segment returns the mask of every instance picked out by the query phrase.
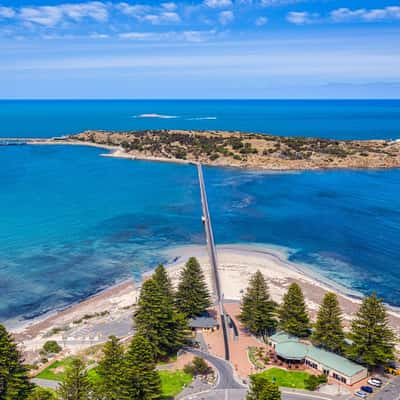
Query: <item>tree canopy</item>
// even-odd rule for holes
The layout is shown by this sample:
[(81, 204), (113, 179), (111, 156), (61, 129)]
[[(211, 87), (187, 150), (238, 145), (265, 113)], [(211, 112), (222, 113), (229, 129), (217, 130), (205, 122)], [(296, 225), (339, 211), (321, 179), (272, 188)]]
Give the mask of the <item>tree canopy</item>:
[(146, 338), (137, 334), (133, 338), (126, 355), (124, 372), (126, 393), (127, 395), (126, 400), (150, 400), (159, 399), (161, 395), (161, 386), (160, 378), (155, 368), (156, 367), (153, 350), (152, 346)]
[(268, 378), (260, 374), (250, 375), (250, 388), (247, 394), (246, 400), (281, 400), (281, 394), (279, 388), (276, 384), (271, 382)]
[(4, 326), (0, 324), (0, 400), (25, 400), (30, 394), (32, 392), (33, 386), (29, 381), (28, 376), (28, 371), (26, 367), (23, 363), (22, 357), (13, 339)]
[(124, 394), (123, 386), (124, 376), (124, 352), (122, 346), (115, 336), (111, 336), (108, 342), (104, 345), (103, 352), (103, 358), (101, 359), (97, 368), (97, 372), (100, 378), (100, 384), (98, 390), (102, 395), (98, 397), (108, 400), (120, 400)]
[(353, 342), (347, 354), (354, 359), (365, 364), (370, 368), (385, 363), (394, 359), (394, 351), (395, 335), (388, 323), (388, 316), (382, 300), (378, 298), (374, 292), (371, 296), (364, 298), (359, 310), (352, 322), (351, 329), (350, 338)]
[(337, 297), (335, 293), (330, 292), (325, 294), (317, 316), (317, 320), (314, 327), (315, 328), (311, 338), (313, 343), (326, 349), (327, 350), (335, 352), (341, 352), (343, 348), (344, 336), (342, 325), (342, 314)]
[(181, 273), (176, 295), (176, 305), (179, 311), (184, 314), (188, 318), (190, 318), (202, 315), (211, 305), (210, 295), (207, 286), (203, 272), (196, 258), (190, 257)]
[(137, 333), (147, 339), (152, 344), (154, 353), (157, 359), (161, 359), (167, 357), (178, 350), (184, 344), (187, 327), (187, 323), (183, 316), (176, 312), (174, 305), (168, 299), (162, 287), (158, 284), (154, 278), (149, 278), (142, 286), (138, 303), (138, 308), (134, 317), (136, 324)]
[(88, 400), (90, 392), (90, 387), (85, 366), (81, 359), (76, 358), (72, 361), (71, 365), (67, 367), (63, 381), (62, 381), (58, 390), (58, 393), (61, 400)]
[(310, 324), (309, 317), (307, 312), (303, 293), (300, 287), (297, 283), (292, 283), (289, 287), (287, 292), (283, 298), (283, 303), (279, 311), (279, 327), (287, 333), (300, 337), (305, 337), (309, 335), (310, 331)]
[(172, 304), (174, 301), (174, 293), (171, 281), (163, 264), (160, 264), (155, 270), (155, 271), (152, 277), (159, 286), (161, 291), (164, 293), (166, 299), (169, 299)]
[(251, 278), (248, 286), (242, 300), (240, 319), (241, 321), (248, 330), (255, 335), (259, 336), (272, 333), (277, 326), (276, 313), (276, 304), (271, 299), (268, 290), (268, 286), (264, 277), (260, 271), (257, 271)]

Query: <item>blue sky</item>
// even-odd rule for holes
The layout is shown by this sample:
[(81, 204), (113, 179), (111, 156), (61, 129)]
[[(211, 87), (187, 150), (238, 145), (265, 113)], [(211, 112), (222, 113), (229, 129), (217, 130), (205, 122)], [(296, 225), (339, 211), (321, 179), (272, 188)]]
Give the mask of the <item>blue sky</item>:
[(20, 0), (17, 6), (15, 0), (0, 0), (0, 98), (400, 98), (400, 0), (271, 0), (137, 1), (90, 1)]

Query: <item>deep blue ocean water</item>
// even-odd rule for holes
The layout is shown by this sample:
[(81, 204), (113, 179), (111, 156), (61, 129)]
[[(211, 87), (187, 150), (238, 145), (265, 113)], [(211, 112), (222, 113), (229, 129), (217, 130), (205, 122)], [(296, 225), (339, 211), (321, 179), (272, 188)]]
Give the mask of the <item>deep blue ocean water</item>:
[[(79, 300), (128, 276), (137, 276), (163, 259), (162, 250), (175, 245), (204, 242), (196, 169), (191, 166), (100, 157), (101, 149), (73, 146), (0, 146), (0, 321), (18, 317), (29, 318)], [(366, 293), (374, 290), (390, 304), (400, 305), (400, 170), (370, 171), (340, 171), (285, 173), (266, 173), (209, 167), (204, 170), (217, 243), (261, 243), (283, 246), (293, 250), (291, 260), (312, 265), (322, 274), (348, 287)], [(90, 129), (192, 128), (201, 129), (235, 129), (283, 134), (345, 138), (400, 138), (400, 101), (313, 101), (301, 102), (277, 101), (126, 102), (114, 101), (38, 102), (30, 101), (16, 102), (0, 101), (0, 136), (50, 136)], [(178, 118), (141, 118), (137, 116), (151, 113)]]

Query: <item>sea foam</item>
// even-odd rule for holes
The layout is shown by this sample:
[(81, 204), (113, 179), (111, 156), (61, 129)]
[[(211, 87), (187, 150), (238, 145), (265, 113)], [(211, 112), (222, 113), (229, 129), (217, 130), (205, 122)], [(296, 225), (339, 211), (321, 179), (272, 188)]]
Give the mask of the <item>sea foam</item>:
[(152, 113), (148, 113), (150, 114), (141, 114), (132, 116), (132, 118), (151, 118), (168, 119), (174, 119), (179, 118), (178, 116), (168, 115)]

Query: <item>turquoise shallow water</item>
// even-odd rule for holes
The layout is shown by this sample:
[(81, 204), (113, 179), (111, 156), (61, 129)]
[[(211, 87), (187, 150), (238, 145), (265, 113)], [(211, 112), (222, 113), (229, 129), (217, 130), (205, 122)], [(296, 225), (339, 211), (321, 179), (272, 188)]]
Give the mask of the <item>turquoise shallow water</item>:
[[(196, 170), (190, 166), (99, 157), (103, 150), (83, 147), (61, 146), (0, 147), (0, 321), (18, 317), (30, 318), (79, 300), (125, 277), (138, 275), (163, 260), (162, 250), (170, 246), (204, 242), (200, 217), (201, 213)], [(339, 171), (274, 174), (205, 167), (205, 176), (217, 243), (262, 243), (284, 246), (294, 250), (291, 260), (312, 264), (319, 272), (349, 287), (365, 293), (375, 290), (389, 303), (400, 306), (400, 171)], [(65, 103), (25, 102), (0, 102), (0, 136), (17, 135), (44, 136), (93, 127), (102, 127), (94, 116), (109, 115), (104, 121), (106, 129), (119, 122), (122, 111), (130, 107), (128, 103), (110, 102)], [(223, 111), (225, 116), (220, 124), (227, 128), (238, 120), (239, 103), (203, 103), (204, 112), (197, 111), (196, 104), (166, 103), (165, 109), (157, 103), (136, 104), (134, 114), (155, 112), (165, 115), (189, 115), (211, 116)], [(382, 102), (371, 103), (371, 115), (379, 108), (381, 117), (370, 124), (365, 120), (365, 131), (372, 137), (379, 131), (383, 138), (393, 136), (399, 130), (398, 115), (393, 112), (399, 102)], [(350, 103), (338, 104), (317, 123), (315, 117), (326, 104), (306, 103), (311, 120), (303, 121), (302, 130), (310, 135), (326, 128), (336, 130), (326, 121), (335, 119), (339, 109), (346, 110), (347, 118), (369, 107), (363, 102), (355, 104), (353, 112)], [(242, 114), (253, 114), (252, 118), (242, 117), (243, 130), (257, 130), (266, 113), (273, 114), (267, 102), (253, 109), (247, 104)], [(132, 128), (172, 124), (172, 119), (131, 118)], [(299, 128), (295, 122), (300, 110), (288, 107), (285, 122), (275, 121), (277, 133), (285, 131), (292, 116), (292, 130)], [(361, 131), (346, 125), (343, 118), (336, 121), (338, 137), (358, 137)], [(178, 124), (200, 124), (204, 129), (218, 120), (174, 121)], [(281, 101), (271, 105), (283, 111)], [(85, 114), (86, 106), (95, 111)]]
[[(0, 135), (15, 136), (50, 136), (73, 133), (88, 129), (111, 129), (115, 130), (152, 128), (157, 129), (167, 128), (196, 129), (220, 129), (264, 132), (279, 135), (330, 137), (339, 139), (400, 138), (400, 100), (392, 100), (343, 101), (337, 100), (328, 101), (314, 100), (304, 101), (278, 100), (240, 100), (234, 101), (230, 100), (214, 101), (206, 100), (192, 101), (181, 100), (167, 101), (163, 100), (101, 101), (0, 101)], [(157, 114), (163, 118), (142, 118), (142, 114)]]

